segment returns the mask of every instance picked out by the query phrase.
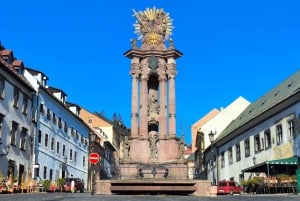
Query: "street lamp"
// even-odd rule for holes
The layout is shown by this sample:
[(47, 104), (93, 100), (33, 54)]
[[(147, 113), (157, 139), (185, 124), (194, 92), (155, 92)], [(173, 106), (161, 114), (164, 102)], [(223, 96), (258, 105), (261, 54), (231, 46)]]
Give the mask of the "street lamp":
[(7, 155), (8, 155), (8, 154), (10, 150), (10, 145), (7, 145), (5, 148), (5, 153), (1, 153), (0, 155), (1, 157)]
[(67, 166), (67, 157), (65, 156), (63, 157), (62, 172), (62, 176), (63, 178), (67, 178), (68, 177)]
[(214, 149), (213, 145), (214, 139), (215, 132), (214, 134), (211, 130), (209, 134), (208, 134), (210, 142), (211, 142), (212, 156), (212, 170), (213, 178), (212, 185), (214, 186), (216, 185), (215, 178), (214, 163), (213, 165), (214, 161)]
[[(91, 165), (91, 171), (90, 169), (91, 175), (92, 184), (91, 195), (94, 195), (95, 189), (95, 173), (94, 164)], [(94, 143), (96, 140), (96, 134), (94, 132), (90, 132), (90, 152), (91, 154), (94, 149)]]

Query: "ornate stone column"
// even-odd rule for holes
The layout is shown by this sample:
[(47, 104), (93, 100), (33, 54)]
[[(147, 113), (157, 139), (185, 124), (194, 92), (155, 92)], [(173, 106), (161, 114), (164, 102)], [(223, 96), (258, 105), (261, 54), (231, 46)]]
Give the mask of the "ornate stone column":
[(173, 137), (177, 136), (176, 135), (176, 122), (175, 105), (175, 76), (176, 75), (173, 74), (169, 75), (169, 135)]
[(163, 75), (159, 77), (159, 81), (160, 95), (160, 105), (159, 120), (159, 124), (160, 128), (159, 131), (160, 136), (164, 137), (165, 136), (167, 135), (167, 102), (166, 98), (167, 93), (166, 86), (166, 77), (167, 76)]
[(131, 111), (131, 135), (133, 138), (138, 136), (138, 76), (137, 74), (133, 74), (132, 77), (132, 90)]
[(142, 75), (141, 79), (141, 83), (140, 102), (141, 100), (140, 105), (140, 130), (139, 135), (144, 136), (148, 136), (148, 121), (147, 117), (148, 101), (147, 86), (148, 78), (146, 75)]

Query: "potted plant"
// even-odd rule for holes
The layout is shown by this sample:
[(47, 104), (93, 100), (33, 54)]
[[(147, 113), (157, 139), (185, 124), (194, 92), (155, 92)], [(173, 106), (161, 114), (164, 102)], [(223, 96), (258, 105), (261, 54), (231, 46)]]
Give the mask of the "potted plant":
[(63, 191), (63, 187), (65, 183), (65, 179), (63, 178), (58, 178), (56, 182), (57, 182), (57, 187), (60, 189), (61, 193)]
[(43, 179), (42, 185), (44, 190), (45, 189), (47, 192), (50, 188), (51, 183), (50, 180), (46, 180), (48, 179), (44, 180)]

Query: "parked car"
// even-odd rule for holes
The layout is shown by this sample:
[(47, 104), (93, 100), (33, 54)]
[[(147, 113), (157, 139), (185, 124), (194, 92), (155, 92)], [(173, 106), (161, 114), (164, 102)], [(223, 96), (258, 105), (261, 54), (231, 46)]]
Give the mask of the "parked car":
[[(74, 191), (76, 193), (78, 191), (81, 193), (85, 192), (84, 191), (84, 181), (82, 179), (78, 178), (65, 178), (65, 183), (63, 187), (63, 191), (65, 192), (73, 192)], [(74, 181), (74, 187), (73, 191), (72, 190), (72, 181)]]
[(217, 187), (217, 193), (218, 195), (227, 194), (233, 195), (234, 194), (241, 194), (243, 191), (243, 187), (241, 185), (234, 181), (226, 180), (222, 180), (224, 181), (219, 181)]

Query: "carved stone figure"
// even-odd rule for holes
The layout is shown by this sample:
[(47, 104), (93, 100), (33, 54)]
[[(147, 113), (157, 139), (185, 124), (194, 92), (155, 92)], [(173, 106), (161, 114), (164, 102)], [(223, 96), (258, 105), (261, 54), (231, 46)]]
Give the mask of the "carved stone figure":
[(128, 137), (129, 136), (125, 136), (125, 138), (123, 142), (123, 150), (124, 158), (128, 158), (129, 157), (130, 143)]
[(185, 146), (184, 140), (183, 137), (181, 137), (179, 143), (179, 158), (182, 159), (184, 158)]
[(137, 43), (136, 39), (131, 39), (131, 41), (132, 49), (136, 49), (137, 47)]
[(150, 158), (157, 158), (157, 155), (158, 151), (157, 144), (158, 139), (157, 138), (157, 134), (152, 134), (154, 135), (150, 135), (149, 138), (150, 154)]

